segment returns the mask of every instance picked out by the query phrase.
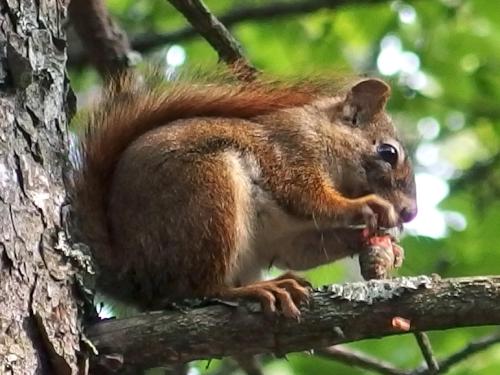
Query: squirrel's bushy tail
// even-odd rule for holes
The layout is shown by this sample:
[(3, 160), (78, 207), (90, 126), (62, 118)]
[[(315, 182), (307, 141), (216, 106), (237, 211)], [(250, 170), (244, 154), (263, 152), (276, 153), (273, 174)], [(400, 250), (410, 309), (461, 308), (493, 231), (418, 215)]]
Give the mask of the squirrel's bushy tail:
[(216, 83), (189, 83), (179, 81), (158, 83), (153, 87), (147, 85), (136, 76), (129, 74), (109, 84), (104, 91), (100, 104), (83, 115), (84, 121), (76, 126), (78, 153), (80, 157), (80, 167), (74, 172), (72, 197), (74, 211), (76, 215), (78, 229), (86, 243), (91, 246), (98, 265), (104, 268), (113, 255), (113, 244), (109, 234), (107, 217), (108, 191), (115, 166), (124, 150), (135, 140), (146, 132), (178, 119), (206, 116), (249, 118), (284, 108), (303, 105), (312, 101), (322, 89), (316, 84), (287, 84), (255, 82), (236, 82), (220, 81)]

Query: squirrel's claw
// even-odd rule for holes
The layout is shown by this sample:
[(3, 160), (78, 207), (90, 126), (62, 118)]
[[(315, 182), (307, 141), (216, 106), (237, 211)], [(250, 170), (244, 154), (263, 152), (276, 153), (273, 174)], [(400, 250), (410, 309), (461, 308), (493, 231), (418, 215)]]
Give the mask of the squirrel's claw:
[(257, 300), (261, 305), (265, 315), (273, 317), (279, 310), (285, 317), (298, 320), (301, 313), (299, 309), (300, 304), (309, 302), (309, 292), (308, 287), (311, 285), (304, 279), (291, 273), (285, 273), (285, 274), (273, 280), (263, 281), (237, 288), (229, 288), (218, 293), (218, 298), (229, 299), (236, 299), (240, 298)]

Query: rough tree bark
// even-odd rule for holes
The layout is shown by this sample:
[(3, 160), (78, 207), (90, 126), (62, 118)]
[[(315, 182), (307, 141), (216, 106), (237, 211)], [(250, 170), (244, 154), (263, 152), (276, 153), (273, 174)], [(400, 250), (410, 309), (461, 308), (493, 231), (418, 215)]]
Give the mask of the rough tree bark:
[(68, 374), (77, 372), (77, 352), (79, 348), (79, 322), (76, 289), (74, 285), (74, 270), (66, 243), (63, 228), (65, 191), (63, 181), (63, 174), (67, 137), (67, 124), (74, 102), (65, 73), (66, 49), (63, 23), (66, 18), (67, 0), (19, 1), (0, 1), (0, 374)]
[(262, 313), (254, 313), (232, 307), (220, 305), (175, 312), (153, 312), (123, 319), (103, 321), (87, 328), (88, 337), (102, 354), (108, 353), (114, 358), (121, 356), (124, 368), (132, 366), (145, 368), (191, 361), (197, 359), (219, 358), (225, 356), (249, 356), (262, 353), (285, 354), (294, 351), (323, 348), (331, 345), (371, 338), (407, 333), (393, 326), (392, 321), (394, 317), (401, 317), (410, 321), (410, 331), (442, 330), (455, 327), (500, 324), (500, 277), (483, 277), (448, 279), (441, 280), (424, 276), (332, 285), (315, 292), (309, 307), (304, 307), (300, 322), (283, 319), (270, 320), (265, 318)]

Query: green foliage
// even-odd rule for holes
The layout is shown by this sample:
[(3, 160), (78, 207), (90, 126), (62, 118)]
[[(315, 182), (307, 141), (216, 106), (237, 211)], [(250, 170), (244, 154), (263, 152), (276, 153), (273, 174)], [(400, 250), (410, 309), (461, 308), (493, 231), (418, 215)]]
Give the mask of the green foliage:
[[(360, 73), (379, 74), (377, 60), (383, 50), (381, 42), (400, 41), (399, 51), (414, 65), (385, 77), (394, 86), (390, 109), (417, 155), (417, 172), (434, 175), (453, 186), (437, 212), (446, 221), (447, 231), (434, 239), (426, 235), (408, 236), (403, 241), (407, 257), (400, 273), (406, 275), (438, 273), (447, 276), (499, 274), (499, 268), (496, 258), (498, 247), (497, 233), (500, 222), (500, 171), (497, 163), (490, 160), (499, 160), (500, 127), (500, 2), (489, 0), (437, 0), (412, 2), (392, 1), (385, 3), (345, 6), (337, 10), (321, 10), (310, 14), (296, 15), (262, 21), (250, 21), (236, 25), (232, 30), (243, 46), (252, 63), (264, 71), (279, 74), (302, 74), (310, 72), (335, 71), (344, 74)], [(108, 0), (108, 6), (132, 38), (143, 33), (172, 31), (185, 26), (187, 22), (164, 0)], [(422, 360), (414, 339), (409, 335), (357, 343), (354, 347), (407, 368), (416, 367)], [(275, 360), (268, 363), (266, 369), (268, 374), (361, 374), (366, 372), (333, 362), (301, 354), (292, 354), (287, 361)], [(493, 330), (489, 328), (474, 329), (470, 328), (432, 333), (431, 339), (438, 355), (443, 357), (462, 347), (473, 338)], [(496, 346), (451, 369), (450, 374), (496, 374), (500, 364), (500, 347)], [(217, 55), (204, 40), (197, 38), (180, 44), (187, 52), (187, 65), (212, 65), (217, 63)], [(351, 263), (325, 266), (307, 273), (315, 285), (345, 280), (353, 274)], [(268, 1), (205, 0), (207, 5), (219, 16), (236, 7), (264, 4)], [(93, 76), (74, 72), (73, 81), (80, 87), (87, 87)], [(477, 163), (482, 163), (484, 172), (477, 177)], [(163, 58), (168, 45), (154, 55)], [(427, 191), (421, 200), (432, 198), (432, 192)], [(425, 129), (430, 117), (432, 135)], [(206, 363), (197, 367), (203, 372)]]

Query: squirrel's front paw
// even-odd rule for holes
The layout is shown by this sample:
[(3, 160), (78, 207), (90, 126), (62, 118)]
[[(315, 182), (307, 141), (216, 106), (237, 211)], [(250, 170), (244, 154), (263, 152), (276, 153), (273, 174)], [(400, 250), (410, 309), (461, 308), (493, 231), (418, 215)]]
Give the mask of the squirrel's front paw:
[(357, 208), (353, 214), (356, 219), (359, 217), (366, 225), (370, 233), (374, 233), (379, 227), (390, 228), (395, 227), (398, 223), (398, 218), (395, 209), (391, 203), (373, 194), (372, 194), (352, 200), (352, 204)]

